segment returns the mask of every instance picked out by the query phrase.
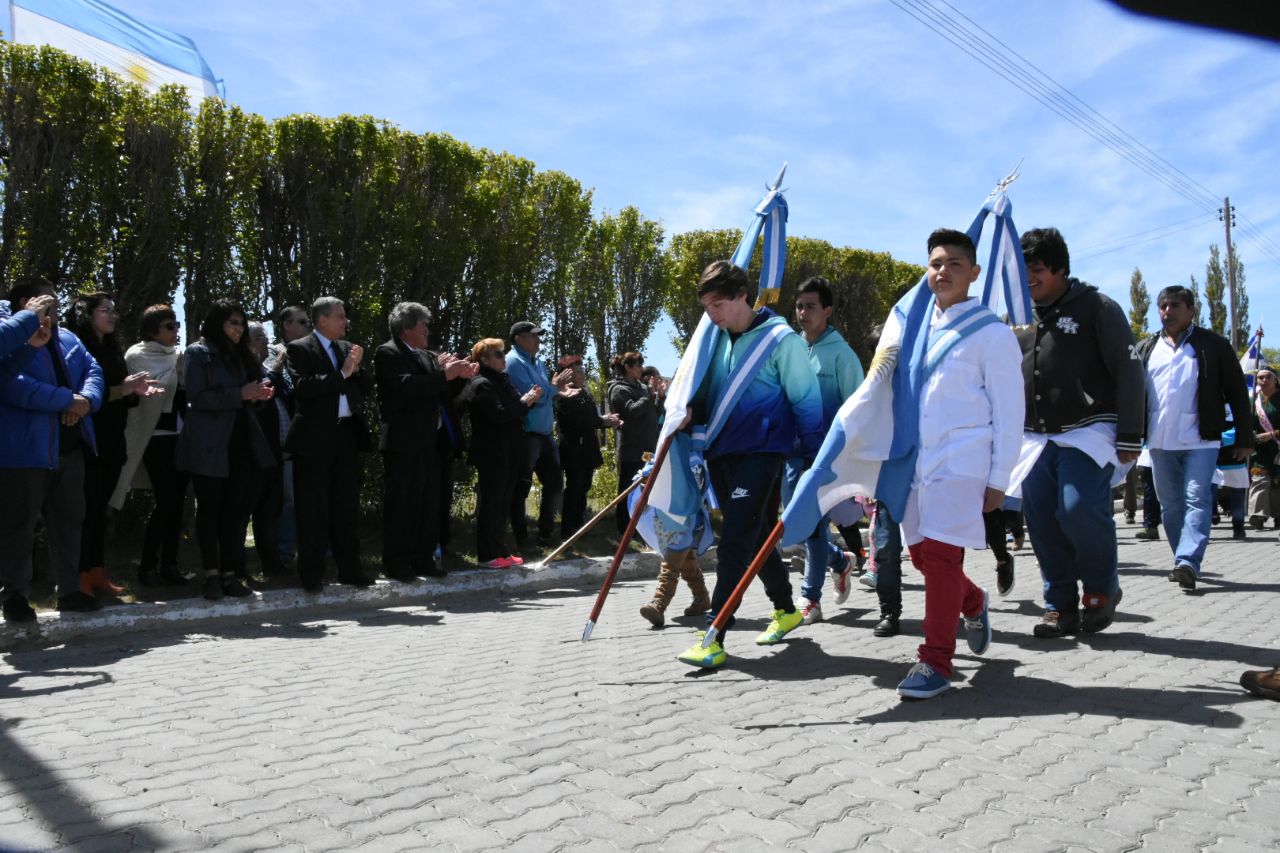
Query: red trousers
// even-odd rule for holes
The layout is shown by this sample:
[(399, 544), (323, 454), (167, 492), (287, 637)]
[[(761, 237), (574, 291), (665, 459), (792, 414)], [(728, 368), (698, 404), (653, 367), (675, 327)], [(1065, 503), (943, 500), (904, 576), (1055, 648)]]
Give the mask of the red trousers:
[(914, 566), (923, 574), (925, 583), (925, 613), (923, 625), (924, 643), (918, 647), (918, 659), (946, 677), (951, 677), (959, 620), (962, 613), (974, 616), (980, 614), (983, 602), (983, 591), (967, 578), (963, 570), (964, 548), (926, 538), (917, 544), (909, 546), (910, 555)]

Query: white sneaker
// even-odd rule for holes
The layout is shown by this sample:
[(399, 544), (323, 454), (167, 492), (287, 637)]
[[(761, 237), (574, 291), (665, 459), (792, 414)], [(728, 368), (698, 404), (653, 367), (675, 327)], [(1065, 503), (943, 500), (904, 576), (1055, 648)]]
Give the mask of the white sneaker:
[(806, 600), (805, 606), (802, 608), (803, 624), (810, 625), (823, 620), (822, 610), (819, 602)]
[(878, 576), (876, 572), (872, 571), (868, 571), (859, 578), (861, 584), (869, 589), (876, 589), (877, 581)]
[(849, 552), (844, 552), (844, 564), (841, 570), (832, 573), (834, 589), (836, 593), (835, 603), (840, 604), (845, 603), (851, 590), (851, 584), (850, 579), (854, 569), (854, 555)]

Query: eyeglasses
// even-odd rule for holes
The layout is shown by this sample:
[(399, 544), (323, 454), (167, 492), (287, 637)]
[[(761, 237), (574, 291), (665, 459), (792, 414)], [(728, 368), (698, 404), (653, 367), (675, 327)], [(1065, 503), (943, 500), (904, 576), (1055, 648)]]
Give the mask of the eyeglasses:
[(181, 323), (177, 321), (169, 321), (161, 324), (161, 328), (168, 331), (175, 331), (181, 329)]

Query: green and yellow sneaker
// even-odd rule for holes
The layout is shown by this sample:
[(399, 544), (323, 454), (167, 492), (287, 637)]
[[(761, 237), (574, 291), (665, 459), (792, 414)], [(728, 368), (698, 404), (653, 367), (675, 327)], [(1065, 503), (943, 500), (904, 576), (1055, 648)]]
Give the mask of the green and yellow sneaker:
[(703, 648), (702, 643), (705, 632), (699, 631), (698, 636), (698, 641), (689, 649), (677, 656), (677, 660), (688, 665), (701, 668), (713, 669), (723, 666), (727, 659), (727, 655), (719, 641), (713, 642), (709, 647)]
[(772, 619), (765, 631), (757, 636), (755, 642), (759, 645), (772, 645), (781, 641), (783, 637), (803, 623), (803, 616), (797, 609), (789, 613), (779, 609), (772, 612)]

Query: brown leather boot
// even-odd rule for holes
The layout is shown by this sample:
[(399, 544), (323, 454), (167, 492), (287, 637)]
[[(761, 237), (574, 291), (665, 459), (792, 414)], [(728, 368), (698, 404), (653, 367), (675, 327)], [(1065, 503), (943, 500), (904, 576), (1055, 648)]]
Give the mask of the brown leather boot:
[(665, 555), (662, 561), (656, 590), (651, 601), (640, 608), (640, 614), (655, 627), (663, 627), (665, 620), (665, 611), (673, 597), (678, 581), (677, 569), (678, 561), (683, 559), (683, 552), (676, 552)]
[(1280, 666), (1267, 671), (1246, 671), (1240, 678), (1241, 685), (1252, 694), (1264, 698), (1280, 701)]
[(711, 600), (708, 592), (703, 574), (697, 561), (695, 552), (691, 549), (685, 553), (685, 557), (681, 564), (680, 574), (695, 598), (684, 611), (684, 616), (692, 616), (705, 614), (711, 607)]

